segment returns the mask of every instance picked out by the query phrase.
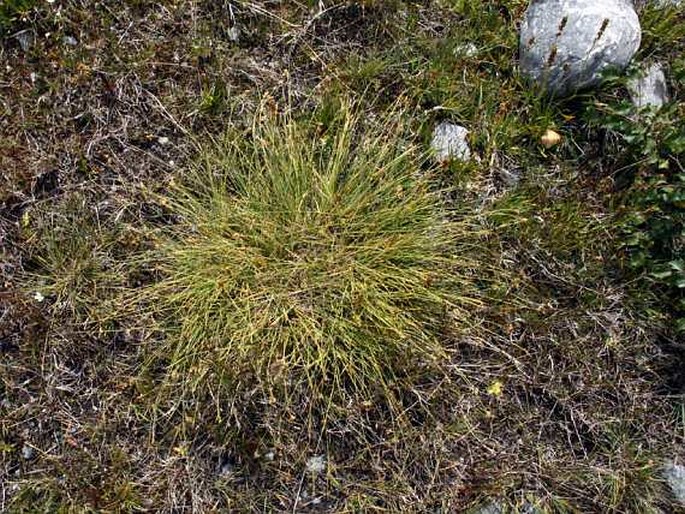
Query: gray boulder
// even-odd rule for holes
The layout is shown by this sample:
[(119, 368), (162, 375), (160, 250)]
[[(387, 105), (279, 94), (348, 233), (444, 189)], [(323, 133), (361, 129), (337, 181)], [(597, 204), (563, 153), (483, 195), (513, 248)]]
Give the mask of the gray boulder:
[(610, 68), (624, 69), (638, 50), (641, 42), (641, 30), (639, 20), (631, 0), (533, 0), (525, 13), (520, 32), (520, 67), (522, 74), (552, 95), (562, 96), (599, 84), (604, 71)]
[(627, 85), (632, 100), (635, 106), (639, 109), (647, 107), (659, 108), (670, 101), (666, 79), (662, 65), (658, 63), (653, 63), (640, 69), (637, 76), (628, 81)]
[(471, 157), (471, 151), (468, 144), (467, 137), (469, 132), (465, 127), (448, 122), (443, 122), (436, 126), (431, 143), (431, 148), (438, 163), (445, 163), (455, 159), (462, 161), (468, 161)]

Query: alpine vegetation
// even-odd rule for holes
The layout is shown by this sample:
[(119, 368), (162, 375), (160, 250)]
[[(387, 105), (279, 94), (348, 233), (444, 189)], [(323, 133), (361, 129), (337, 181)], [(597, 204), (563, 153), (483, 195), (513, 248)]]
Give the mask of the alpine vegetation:
[(387, 386), (397, 376), (439, 361), (444, 354), (445, 334), (465, 326), (481, 303), (483, 277), (475, 273), (472, 255), (481, 235), (474, 222), (445, 207), (443, 192), (435, 186), (425, 153), (405, 140), (396, 115), (364, 122), (353, 106), (344, 106), (326, 122), (298, 121), (287, 114), (260, 113), (248, 133), (232, 133), (206, 153), (202, 161), (161, 199), (178, 221), (164, 230), (157, 248), (146, 257), (162, 278), (143, 292), (141, 302), (158, 321), (161, 332), (151, 362), (167, 362), (167, 381), (182, 398), (229, 397), (238, 383), (258, 383), (285, 394), (337, 402), (351, 394), (387, 396)]

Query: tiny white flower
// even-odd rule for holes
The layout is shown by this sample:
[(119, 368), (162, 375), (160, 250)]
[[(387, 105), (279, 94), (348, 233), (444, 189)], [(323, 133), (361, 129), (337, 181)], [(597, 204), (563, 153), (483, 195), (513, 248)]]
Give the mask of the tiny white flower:
[(326, 469), (326, 460), (323, 455), (320, 455), (309, 458), (306, 464), (306, 470), (313, 474), (318, 474), (322, 472)]
[(40, 292), (38, 291), (34, 293), (33, 297), (36, 301), (40, 303), (44, 301), (45, 299), (44, 295)]

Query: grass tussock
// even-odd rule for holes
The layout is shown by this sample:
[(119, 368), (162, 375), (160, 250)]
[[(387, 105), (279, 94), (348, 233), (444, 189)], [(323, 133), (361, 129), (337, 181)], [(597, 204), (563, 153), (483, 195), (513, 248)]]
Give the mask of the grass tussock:
[[(682, 512), (662, 474), (666, 462), (685, 462), (683, 337), (675, 331), (681, 279), (682, 171), (683, 13), (651, 3), (640, 12), (644, 43), (633, 64), (663, 62), (673, 102), (638, 121), (627, 101), (626, 76), (610, 78), (601, 89), (563, 101), (537, 97), (518, 73), (518, 25), (529, 2), (523, 0), (424, 2), (397, 0), (342, 2), (45, 2), (0, 0), (1, 105), (0, 186), (0, 512), (467, 512)], [(473, 160), (433, 169), (424, 156), (435, 126), (445, 120), (467, 127)], [(261, 106), (265, 96), (289, 104), (288, 115)], [(540, 138), (549, 129), (561, 134), (560, 144), (546, 149)]]
[(168, 359), (168, 377), (191, 397), (201, 390), (222, 396), (237, 382), (253, 376), (263, 383), (339, 398), (347, 391), (368, 394), (385, 389), (396, 373), (415, 363), (430, 364), (443, 356), (442, 343), (449, 319), (467, 325), (483, 296), (472, 254), (480, 236), (473, 221), (445, 208), (429, 172), (422, 169), (426, 155), (403, 139), (399, 118), (392, 116), (367, 123), (348, 105), (324, 125), (298, 122), (289, 115), (260, 114), (249, 134), (231, 134), (209, 151), (199, 165), (161, 200), (179, 219), (161, 233), (158, 247), (145, 258), (159, 271), (162, 279), (142, 292), (141, 300), (166, 334), (157, 347), (153, 359)]

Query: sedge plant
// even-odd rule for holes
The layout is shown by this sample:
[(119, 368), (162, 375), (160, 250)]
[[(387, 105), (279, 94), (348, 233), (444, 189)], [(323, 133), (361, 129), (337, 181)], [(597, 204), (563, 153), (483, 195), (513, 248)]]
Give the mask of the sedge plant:
[(184, 172), (160, 199), (175, 221), (161, 229), (155, 248), (143, 258), (160, 278), (143, 289), (138, 302), (159, 327), (159, 336), (151, 343), (150, 364), (164, 368), (164, 390), (173, 391), (179, 402), (210, 396), (222, 405), (243, 383), (261, 384), (287, 398), (293, 394), (336, 402), (355, 396), (387, 395), (397, 377), (439, 362), (445, 355), (447, 334), (470, 323), (483, 301), (484, 279), (473, 256), (478, 252), (482, 234), (474, 220), (448, 207), (423, 150), (410, 142), (402, 127), (400, 110), (379, 119), (367, 119), (354, 105), (341, 105), (337, 110), (321, 108), (304, 120), (262, 109), (249, 130), (233, 132), (211, 146), (193, 168)]

